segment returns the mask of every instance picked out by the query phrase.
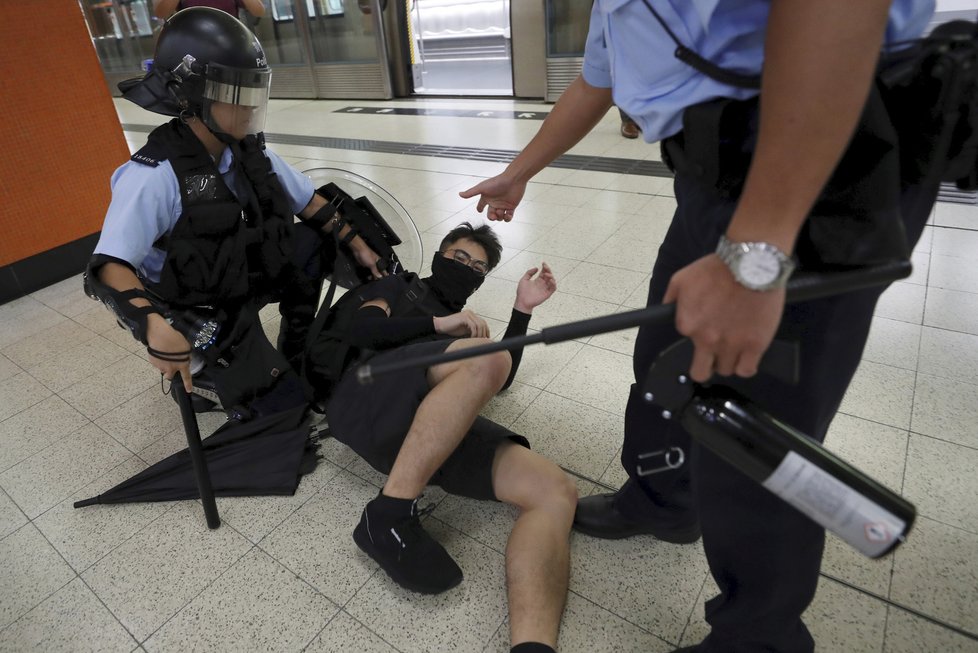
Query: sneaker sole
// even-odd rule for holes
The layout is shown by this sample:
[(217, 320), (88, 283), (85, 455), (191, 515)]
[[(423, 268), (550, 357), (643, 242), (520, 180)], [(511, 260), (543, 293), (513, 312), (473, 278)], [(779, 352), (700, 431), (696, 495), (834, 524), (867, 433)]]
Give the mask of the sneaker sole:
[(462, 579), (461, 577), (446, 587), (436, 587), (420, 585), (416, 584), (397, 573), (387, 569), (382, 562), (375, 547), (369, 537), (366, 533), (361, 533), (362, 528), (358, 525), (353, 534), (353, 538), (358, 547), (381, 567), (379, 568), (384, 571), (395, 583), (404, 588), (418, 593), (432, 595), (442, 593), (451, 589), (459, 585)]

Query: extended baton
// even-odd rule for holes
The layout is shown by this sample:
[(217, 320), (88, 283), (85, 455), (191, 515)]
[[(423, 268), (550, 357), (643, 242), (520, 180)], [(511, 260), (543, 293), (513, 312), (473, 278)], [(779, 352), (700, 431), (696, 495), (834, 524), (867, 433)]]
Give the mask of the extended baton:
[[(431, 366), (507, 350), (515, 349), (542, 342), (549, 345), (577, 338), (617, 331), (644, 325), (663, 324), (673, 321), (675, 316), (675, 304), (666, 304), (543, 328), (539, 333), (501, 340), (497, 342), (431, 355), (426, 355), (390, 363), (383, 363), (373, 366), (369, 363), (359, 366), (356, 371), (358, 382), (363, 385), (371, 383), (374, 378), (406, 369)], [(908, 277), (912, 272), (912, 265), (908, 259), (859, 268), (831, 272), (803, 273), (791, 279), (786, 288), (786, 304), (814, 300), (885, 284)]]

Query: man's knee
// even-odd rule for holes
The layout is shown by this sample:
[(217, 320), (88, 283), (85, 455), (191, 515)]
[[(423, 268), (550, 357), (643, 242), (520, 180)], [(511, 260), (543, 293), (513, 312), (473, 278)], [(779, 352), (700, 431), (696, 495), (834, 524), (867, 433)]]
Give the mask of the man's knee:
[[(512, 363), (512, 358), (508, 351), (501, 351), (476, 357), (464, 360), (464, 366), (476, 381), (482, 382), (495, 391), (503, 385), (508, 377)], [(473, 346), (479, 346), (491, 343), (490, 339), (471, 339)]]
[[(517, 466), (507, 476), (506, 483), (507, 487), (498, 489), (496, 493), (499, 499), (512, 504), (523, 510), (545, 509), (556, 514), (572, 516), (577, 506), (577, 485), (569, 475), (555, 463), (540, 455), (514, 444), (512, 452), (525, 460), (517, 462)], [(509, 456), (510, 462), (514, 463), (513, 456)]]
[(548, 479), (548, 484), (544, 491), (544, 500), (552, 504), (556, 508), (565, 511), (569, 511), (572, 515), (576, 509), (578, 498), (578, 491), (577, 486), (573, 479), (556, 464), (552, 464), (552, 479)]
[(555, 518), (567, 523), (568, 528), (576, 510), (578, 499), (577, 487), (573, 480), (557, 465), (553, 464), (552, 469), (540, 477), (537, 486), (536, 492), (528, 497), (528, 504), (522, 509), (543, 511)]

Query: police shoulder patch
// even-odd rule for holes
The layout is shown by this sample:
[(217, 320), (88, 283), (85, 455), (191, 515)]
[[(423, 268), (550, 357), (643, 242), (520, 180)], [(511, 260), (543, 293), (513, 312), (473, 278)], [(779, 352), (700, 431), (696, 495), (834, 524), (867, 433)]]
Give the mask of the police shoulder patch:
[(131, 156), (131, 160), (151, 167), (157, 167), (160, 163), (168, 158), (164, 149), (158, 144), (150, 142), (145, 145)]

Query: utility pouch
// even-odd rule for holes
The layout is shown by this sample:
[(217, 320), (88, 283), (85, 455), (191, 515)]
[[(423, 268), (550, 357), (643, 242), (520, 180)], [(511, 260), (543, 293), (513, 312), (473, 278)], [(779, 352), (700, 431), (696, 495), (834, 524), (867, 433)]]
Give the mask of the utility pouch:
[(849, 145), (816, 202), (803, 226), (796, 244), (795, 253), (801, 267), (820, 270), (873, 265), (896, 260), (908, 260), (910, 252), (900, 208), (901, 186), (898, 136), (882, 98), (878, 84), (874, 84)]
[(978, 190), (978, 25), (969, 21), (953, 21), (939, 26), (927, 37), (910, 47), (886, 56), (878, 79), (893, 122), (900, 136), (901, 158), (901, 173), (904, 183), (953, 182), (962, 190)]
[(736, 199), (741, 193), (753, 152), (757, 129), (757, 99), (739, 100), (721, 98), (688, 107), (683, 114), (683, 130), (677, 135), (664, 139), (661, 146), (663, 159), (673, 172), (694, 177), (725, 199)]
[(242, 406), (247, 407), (273, 390), (282, 377), (292, 371), (288, 362), (269, 340), (261, 325), (256, 308), (250, 305), (242, 308), (237, 314), (229, 331), (215, 346), (207, 348), (201, 353), (208, 363), (208, 373), (215, 383), (215, 389), (225, 407)]
[[(874, 86), (849, 146), (815, 204), (801, 232), (795, 249), (801, 267), (822, 269), (865, 265), (906, 258), (909, 252), (899, 210), (900, 174), (896, 134), (879, 90)], [(687, 108), (683, 116), (683, 132), (664, 140), (663, 149), (677, 174), (691, 175), (703, 184), (705, 192), (711, 192), (728, 201), (736, 202), (742, 192), (756, 143), (758, 127), (758, 98), (744, 100), (718, 99)]]

